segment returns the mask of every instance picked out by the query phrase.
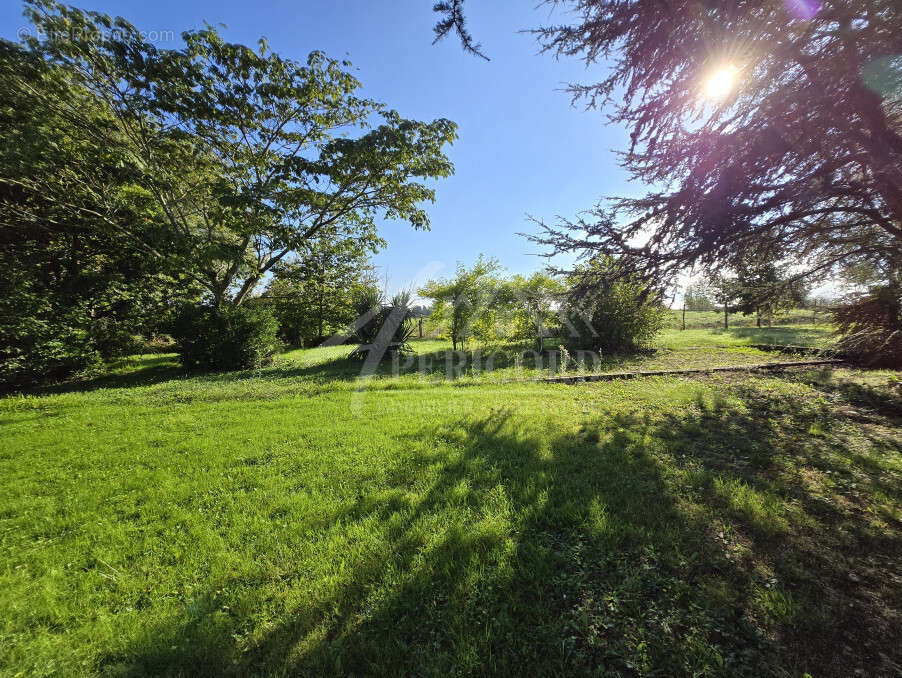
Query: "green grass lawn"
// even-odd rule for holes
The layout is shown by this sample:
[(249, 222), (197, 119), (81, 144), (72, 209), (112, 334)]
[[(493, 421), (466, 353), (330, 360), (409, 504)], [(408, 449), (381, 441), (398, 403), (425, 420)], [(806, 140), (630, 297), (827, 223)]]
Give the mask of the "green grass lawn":
[[(386, 358), (375, 371), (371, 379), (389, 388), (419, 388), (441, 385), (451, 379), (458, 386), (528, 380), (564, 374), (583, 374), (646, 370), (671, 370), (752, 365), (805, 359), (809, 356), (788, 354), (756, 348), (749, 344), (786, 343), (769, 341), (783, 328), (760, 330), (722, 335), (709, 330), (665, 330), (649, 350), (634, 354), (591, 356), (571, 355), (565, 369), (553, 340), (546, 341), (546, 352), (539, 356), (518, 346), (472, 346), (454, 355), (450, 341), (429, 339), (412, 341), (415, 354), (400, 357), (396, 363)], [(273, 366), (237, 375), (198, 375), (191, 382), (193, 388), (205, 388), (212, 382), (253, 379), (260, 383), (291, 380), (303, 392), (342, 389), (357, 389), (363, 363), (347, 359), (351, 349), (348, 345), (323, 348), (290, 350), (277, 356)], [(114, 361), (103, 374), (43, 389), (43, 393), (129, 386), (184, 378), (175, 354), (147, 354)], [(824, 330), (792, 345), (826, 346), (829, 334)], [(793, 328), (793, 338), (799, 340), (799, 329)]]
[[(822, 325), (829, 321), (829, 314), (823, 309), (818, 310), (804, 309), (790, 309), (771, 319), (772, 324), (782, 326), (795, 324)], [(687, 311), (685, 315), (686, 329), (717, 329), (723, 327), (723, 314), (721, 310), (707, 311)], [(754, 314), (730, 313), (728, 319), (730, 327), (756, 327), (757, 319)], [(682, 309), (668, 309), (668, 314), (666, 320), (666, 326), (671, 329), (678, 329), (682, 327), (683, 319)], [(766, 324), (766, 318), (761, 321)]]
[[(448, 382), (441, 371), (358, 382), (359, 366), (342, 360), (346, 347), (291, 352), (265, 371), (184, 376), (169, 355), (120, 360), (105, 377), (0, 401), (0, 673), (8, 675), (410, 675), (813, 676), (894, 675), (902, 661), (899, 639), (902, 544), (902, 400), (897, 373), (849, 370), (639, 380), (571, 385), (493, 382), (476, 373)], [(697, 355), (761, 357), (741, 347), (705, 351), (671, 348), (646, 360), (692, 360)], [(444, 344), (423, 344), (421, 354), (436, 353)]]
[(765, 327), (732, 327), (725, 331), (721, 326), (710, 329), (691, 329), (667, 328), (660, 334), (655, 343), (660, 346), (670, 348), (726, 346), (739, 346), (753, 344), (762, 344), (792, 346), (807, 346), (829, 348), (837, 339), (832, 326), (821, 324), (816, 325), (799, 323), (794, 325)]

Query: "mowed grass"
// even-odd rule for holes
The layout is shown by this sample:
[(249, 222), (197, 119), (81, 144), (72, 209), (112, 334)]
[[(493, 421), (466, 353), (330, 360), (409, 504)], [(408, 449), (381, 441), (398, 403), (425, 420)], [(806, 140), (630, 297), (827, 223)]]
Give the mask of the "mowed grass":
[(821, 348), (830, 348), (835, 342), (837, 337), (832, 326), (823, 324), (811, 324), (800, 323), (793, 325), (762, 327), (732, 327), (726, 330), (721, 327), (707, 329), (695, 328), (680, 329), (671, 327), (663, 330), (654, 343), (660, 347), (674, 349), (690, 347), (705, 347), (724, 346), (735, 347), (752, 345), (799, 346)]
[[(784, 326), (796, 324), (815, 325), (828, 323), (831, 315), (824, 309), (797, 309), (788, 310), (771, 318), (769, 324), (776, 326)], [(722, 310), (702, 311), (694, 311), (686, 310), (685, 315), (685, 325), (687, 329), (717, 329), (723, 327), (723, 314)], [(728, 317), (730, 327), (736, 327), (757, 328), (757, 319), (755, 314), (745, 315), (741, 313), (731, 312)], [(668, 314), (666, 320), (666, 327), (673, 329), (680, 329), (683, 325), (683, 314), (682, 309), (668, 309)], [(764, 326), (769, 325), (766, 317), (761, 319)]]
[(347, 360), (351, 348), (347, 346), (290, 350), (277, 356), (273, 365), (259, 370), (227, 375), (218, 374), (196, 375), (188, 382), (175, 354), (152, 354), (132, 356), (113, 362), (103, 375), (95, 375), (38, 390), (45, 394), (104, 388), (116, 388), (160, 382), (183, 381), (181, 388), (204, 389), (211, 384), (252, 379), (261, 384), (276, 380), (284, 385), (291, 382), (299, 392), (311, 393), (326, 390), (359, 389), (361, 373), (368, 373), (367, 388), (423, 388), (445, 384), (450, 381), (457, 386), (525, 381), (557, 376), (647, 370), (679, 370), (712, 367), (736, 367), (810, 359), (811, 356), (760, 349), (749, 345), (757, 337), (741, 339), (730, 343), (706, 336), (692, 338), (666, 331), (659, 337), (659, 345), (634, 354), (598, 355), (571, 354), (565, 366), (559, 351), (548, 340), (545, 352), (537, 356), (533, 351), (514, 345), (476, 346), (454, 352), (449, 341), (422, 339), (412, 342), (416, 352), (393, 360), (386, 358), (370, 372), (360, 360)]
[(894, 675), (902, 661), (898, 631), (902, 606), (900, 495), (902, 488), (901, 400), (897, 373), (844, 370), (686, 379), (662, 378), (565, 386), (534, 383), (484, 383), (472, 376), (450, 382), (435, 374), (358, 380), (359, 366), (343, 362), (344, 348), (289, 353), (267, 371), (183, 376), (165, 355), (123, 360), (103, 379), (0, 401), (0, 672), (11, 675), (640, 675), (803, 676)]
[[(411, 342), (415, 352), (392, 360), (387, 357), (372, 370), (371, 378), (378, 380), (390, 379), (394, 388), (436, 385), (452, 380), (458, 385), (535, 379), (563, 374), (600, 373), (639, 370), (671, 370), (749, 365), (797, 360), (807, 356), (760, 349), (756, 345), (830, 348), (835, 340), (834, 329), (827, 325), (808, 326), (797, 325), (761, 328), (701, 329), (664, 329), (646, 350), (634, 354), (572, 355), (564, 367), (555, 339), (545, 339), (545, 351), (539, 355), (521, 345), (501, 344), (489, 346), (470, 341), (465, 350), (453, 351), (451, 342), (443, 339), (416, 339)], [(277, 355), (273, 365), (260, 370), (236, 374), (196, 376), (192, 383), (201, 388), (212, 382), (254, 379), (294, 380), (305, 390), (312, 388), (358, 388), (357, 382), (365, 367), (363, 361), (347, 359), (353, 346), (338, 346), (288, 350)], [(137, 355), (117, 360), (106, 366), (102, 374), (94, 374), (40, 390), (47, 393), (138, 385), (184, 378), (175, 353)]]

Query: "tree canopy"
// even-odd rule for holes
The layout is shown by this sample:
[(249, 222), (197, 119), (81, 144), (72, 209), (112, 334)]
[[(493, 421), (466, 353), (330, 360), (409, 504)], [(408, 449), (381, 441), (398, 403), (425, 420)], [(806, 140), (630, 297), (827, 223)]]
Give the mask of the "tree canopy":
[(515, 328), (515, 337), (533, 340), (538, 351), (542, 352), (544, 336), (551, 331), (559, 330), (560, 323), (559, 312), (568, 288), (563, 282), (543, 271), (539, 271), (527, 276), (515, 275), (507, 282), (514, 305), (513, 319)]
[[(364, 97), (348, 63), (315, 51), (299, 63), (271, 51), (263, 39), (254, 47), (226, 42), (212, 27), (183, 33), (180, 48), (159, 49), (128, 21), (46, 0), (27, 0), (25, 13), (37, 27), (22, 45), (0, 40), (0, 111), (4, 142), (0, 150), (0, 264), (4, 293), (0, 305), (0, 376), (7, 381), (63, 376), (126, 349), (135, 336), (169, 328), (182, 302), (222, 309), (246, 303), (278, 267), (297, 262), (327, 239), (329, 248), (371, 252), (384, 244), (376, 229), (379, 218), (405, 220), (415, 229), (430, 228), (425, 204), (434, 199), (433, 180), (451, 175), (453, 167), (443, 150), (456, 138), (456, 125), (445, 118), (427, 122), (406, 119), (379, 101)], [(236, 327), (236, 340), (261, 328), (261, 347), (268, 347), (269, 322), (255, 322), (266, 314), (205, 313), (209, 327)]]
[(473, 325), (483, 313), (491, 312), (490, 304), (498, 290), (498, 282), (493, 275), (501, 268), (497, 261), (480, 256), (470, 269), (459, 262), (454, 276), (447, 279), (429, 281), (419, 290), (418, 294), (433, 301), (432, 317), (439, 322), (447, 322), (454, 351), (473, 333)]
[(280, 335), (293, 345), (306, 345), (322, 340), (329, 334), (343, 330), (355, 319), (354, 300), (361, 287), (373, 286), (373, 271), (367, 256), (370, 250), (359, 247), (357, 240), (337, 239), (325, 232), (311, 242), (294, 260), (281, 262), (274, 270), (274, 275), (264, 295), (264, 300), (272, 305), (280, 326)]
[[(157, 228), (127, 231), (128, 242), (145, 255), (170, 260), (181, 258), (183, 269), (204, 287), (213, 304), (241, 304), (273, 267), (324, 229), (335, 228), (341, 237), (373, 240), (376, 216), (408, 220), (414, 228), (428, 228), (429, 219), (421, 203), (434, 199), (434, 191), (421, 181), (449, 176), (454, 169), (441, 150), (456, 137), (456, 126), (445, 118), (426, 123), (405, 119), (379, 102), (358, 96), (359, 83), (350, 73), (350, 64), (313, 51), (303, 64), (278, 56), (261, 40), (257, 49), (224, 41), (212, 27), (184, 33), (182, 49), (160, 50), (143, 39), (139, 30), (123, 19), (80, 10), (48, 0), (32, 0), (27, 10), (41, 37), (28, 39), (28, 47), (104, 106), (108, 124), (92, 127), (82, 106), (68, 106), (64, 112), (99, 143), (117, 148), (132, 179), (127, 186), (103, 194), (103, 215), (113, 229), (123, 227), (111, 214), (126, 195), (142, 200), (148, 218), (158, 222)], [(67, 197), (52, 180), (38, 176), (19, 183), (22, 189), (63, 202)], [(88, 190), (101, 193), (90, 174), (73, 177)]]
[(804, 273), (833, 271), (856, 262), (872, 262), (898, 271), (902, 240), (902, 31), (902, 5), (892, 0), (865, 0), (852, 4), (829, 0), (822, 2), (678, 2), (599, 0), (575, 0), (566, 3), (578, 19), (572, 23), (537, 30), (538, 37), (546, 51), (608, 66), (605, 77), (597, 82), (572, 85), (572, 95), (591, 106), (603, 107), (610, 120), (629, 129), (632, 144), (619, 157), (632, 178), (654, 187), (641, 198), (611, 198), (577, 219), (546, 226), (536, 240), (558, 251), (627, 255), (628, 268), (656, 281), (670, 281), (677, 272), (697, 266), (715, 269), (729, 265), (735, 251), (754, 252), (761, 259), (792, 259), (805, 264)]
[[(134, 347), (133, 335), (148, 335), (164, 326), (175, 301), (196, 298), (200, 290), (178, 270), (157, 259), (142, 256), (131, 247), (127, 233), (149, 228), (151, 223), (141, 201), (124, 194), (111, 210), (103, 198), (129, 181), (117, 144), (94, 144), (65, 112), (65, 106), (81, 106), (85, 123), (99, 128), (110, 121), (103, 107), (40, 59), (11, 43), (0, 42), (0, 121), (5, 139), (0, 148), (0, 381), (19, 382), (62, 376)], [(49, 189), (45, 192), (30, 190), (37, 181)], [(90, 188), (81, 178), (90, 176)]]
[(692, 311), (709, 311), (715, 308), (714, 291), (709, 280), (703, 277), (686, 284), (684, 292), (684, 299), (683, 308)]
[(734, 289), (737, 298), (736, 309), (746, 315), (756, 314), (757, 326), (761, 326), (762, 316), (769, 319), (777, 312), (797, 306), (803, 302), (807, 294), (807, 290), (801, 281), (795, 278), (784, 268), (778, 266), (771, 262), (749, 262), (738, 268)]

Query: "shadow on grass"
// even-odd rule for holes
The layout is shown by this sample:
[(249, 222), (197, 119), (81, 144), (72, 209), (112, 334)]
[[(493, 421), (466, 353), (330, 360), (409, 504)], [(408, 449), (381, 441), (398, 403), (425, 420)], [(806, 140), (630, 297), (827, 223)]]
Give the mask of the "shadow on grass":
[[(743, 408), (736, 409), (721, 401), (702, 403), (696, 412), (681, 416), (669, 416), (641, 431), (642, 435), (661, 440), (674, 468), (684, 476), (687, 491), (703, 498), (709, 516), (722, 519), (726, 525), (722, 539), (742, 571), (770, 579), (755, 595), (764, 630), (780, 644), (787, 668), (820, 676), (895, 675), (900, 669), (902, 654), (894, 637), (902, 604), (902, 581), (893, 572), (902, 555), (898, 507), (902, 504), (902, 490), (891, 469), (902, 452), (902, 438), (895, 434), (900, 420), (884, 418), (892, 411), (898, 417), (899, 410), (886, 407), (865, 426), (857, 412), (846, 405), (853, 397), (874, 403), (875, 391), (863, 398), (861, 388), (814, 384), (823, 394), (835, 393), (839, 398), (802, 403), (779, 398), (752, 387), (733, 385), (729, 395), (741, 397)], [(805, 374), (788, 377), (810, 382)]]
[[(335, 520), (348, 525), (374, 516), (385, 529), (385, 551), (344, 554), (346, 573), (334, 595), (305, 601), (243, 656), (230, 647), (231, 632), (217, 626), (215, 613), (207, 623), (185, 624), (169, 630), (162, 645), (183, 649), (154, 651), (136, 658), (135, 673), (339, 675), (449, 675), (453, 674), (554, 675), (601, 665), (630, 672), (637, 662), (669, 669), (671, 674), (702, 669), (725, 638), (742, 647), (757, 647), (763, 642), (730, 606), (720, 609), (693, 588), (692, 561), (707, 551), (704, 526), (688, 523), (671, 501), (657, 463), (622, 432), (601, 446), (588, 430), (579, 435), (524, 439), (499, 415), (488, 419), (456, 422), (432, 433), (461, 449), (453, 458), (424, 456), (404, 460), (391, 475), (397, 487), (409, 486), (436, 464), (441, 471), (417, 503), (374, 505), (364, 497)], [(625, 429), (635, 424), (626, 418), (616, 423)]]
[[(249, 592), (244, 615), (223, 614), (217, 592), (200, 597), (188, 617), (154, 630), (119, 660), (118, 668), (130, 674), (205, 675), (749, 675), (893, 675), (902, 659), (896, 633), (902, 590), (894, 570), (901, 556), (898, 521), (881, 509), (881, 501), (898, 506), (901, 488), (885, 481), (884, 452), (900, 453), (899, 439), (864, 431), (886, 445), (865, 449), (843, 431), (848, 423), (820, 404), (803, 403), (751, 387), (728, 391), (742, 402), (700, 396), (696, 407), (680, 415), (616, 414), (589, 421), (576, 433), (559, 432), (552, 422), (519, 422), (503, 411), (422, 431), (451, 453), (415, 454), (399, 440), (399, 460), (389, 475), (391, 499), (360, 498), (333, 518), (338, 525), (377, 525), (381, 546), (364, 552), (350, 547), (336, 554), (335, 585), (325, 594), (309, 594), (279, 612), (279, 624), (247, 637), (258, 601)], [(284, 584), (312, 591), (302, 573)], [(220, 586), (246, 592), (247, 581)], [(421, 493), (411, 494), (426, 477), (430, 481)]]
[[(278, 356), (274, 364), (260, 369), (215, 372), (183, 369), (175, 354), (136, 355), (114, 361), (106, 367), (107, 372), (93, 377), (71, 380), (56, 384), (23, 389), (21, 393), (43, 395), (116, 388), (129, 389), (189, 378), (202, 383), (219, 384), (239, 383), (250, 380), (303, 380), (323, 386), (334, 383), (357, 381), (364, 373), (364, 363), (341, 354), (327, 357), (313, 353), (301, 359), (294, 356)], [(561, 356), (557, 349), (547, 349), (542, 355), (516, 344), (483, 347), (454, 352), (449, 349), (423, 350), (394, 359), (387, 355), (376, 367), (371, 376), (384, 378), (393, 376), (414, 377), (418, 375), (427, 382), (455, 381), (463, 377), (466, 384), (497, 371), (496, 380), (527, 379), (558, 374), (561, 369)], [(674, 350), (649, 348), (626, 354), (597, 355), (576, 353), (567, 366), (567, 373), (639, 369), (651, 363), (657, 363), (674, 355)], [(686, 355), (677, 353), (677, 358), (662, 367), (705, 366), (713, 356), (696, 354)]]
[(188, 373), (179, 365), (176, 354), (144, 354), (115, 360), (106, 365), (106, 373), (85, 378), (77, 378), (59, 383), (22, 389), (21, 393), (42, 395), (82, 391), (89, 391), (104, 388), (130, 388), (160, 383), (181, 377)]
[(192, 378), (212, 383), (240, 382), (251, 379), (296, 378), (307, 378), (329, 381), (351, 380), (360, 375), (360, 363), (342, 357), (306, 365), (294, 365), (290, 363), (275, 364), (261, 369), (226, 371), (187, 370), (181, 366), (176, 354), (131, 356), (108, 363), (105, 374), (83, 378), (78, 378), (56, 384), (25, 388), (18, 392), (34, 395), (43, 395), (74, 392), (83, 392), (109, 388), (133, 388), (152, 385), (179, 379)]
[[(318, 382), (344, 382), (356, 380), (363, 374), (364, 362), (346, 357), (353, 347), (349, 346), (344, 354), (300, 364), (282, 356), (277, 356), (275, 363), (260, 369), (224, 371), (187, 370), (180, 365), (176, 354), (147, 354), (130, 356), (112, 361), (106, 365), (104, 373), (83, 378), (75, 378), (60, 383), (15, 389), (9, 392), (40, 395), (90, 391), (109, 388), (132, 388), (152, 385), (178, 379), (191, 378), (210, 383), (227, 383), (258, 379), (270, 380), (303, 379)], [(461, 376), (474, 367), (479, 371), (485, 369), (487, 358), (491, 355), (490, 367), (505, 368), (517, 365), (515, 357), (519, 349), (508, 347), (495, 349), (476, 349), (449, 356), (445, 349), (420, 352), (401, 357), (395, 365), (388, 355), (376, 367), (374, 376), (409, 375), (419, 373), (428, 378), (441, 378)], [(538, 364), (534, 358), (526, 357), (522, 366), (532, 369)], [(556, 359), (549, 356), (540, 357), (539, 368)]]
[[(833, 370), (825, 369), (801, 373), (797, 379), (815, 388), (831, 398), (848, 402), (852, 406), (862, 408), (864, 411), (858, 413), (846, 411), (846, 414), (857, 414), (867, 417), (869, 411), (881, 416), (898, 420), (895, 424), (902, 425), (902, 381), (886, 379), (884, 383), (869, 384), (843, 379), (836, 379)], [(882, 370), (874, 370), (872, 374), (880, 375)]]

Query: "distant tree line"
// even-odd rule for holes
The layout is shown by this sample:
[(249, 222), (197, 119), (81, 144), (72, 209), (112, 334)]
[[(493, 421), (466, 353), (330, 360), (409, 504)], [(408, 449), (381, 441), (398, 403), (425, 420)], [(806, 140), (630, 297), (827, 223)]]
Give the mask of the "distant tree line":
[(728, 314), (733, 313), (755, 316), (757, 326), (761, 327), (763, 322), (769, 324), (774, 317), (787, 310), (807, 306), (809, 291), (803, 280), (791, 274), (786, 268), (770, 263), (759, 263), (747, 261), (730, 275), (724, 274), (704, 275), (697, 278), (684, 288), (682, 309), (690, 311), (708, 311), (723, 310), (725, 316), (724, 325), (728, 327)]
[(542, 271), (528, 275), (503, 276), (498, 261), (481, 256), (470, 266), (459, 263), (454, 274), (448, 278), (430, 281), (419, 290), (419, 295), (432, 301), (431, 320), (451, 342), (454, 349), (463, 348), (473, 339), (484, 345), (502, 342), (522, 343), (540, 352), (544, 350), (545, 339), (550, 338), (559, 345), (571, 350), (590, 350), (603, 353), (629, 351), (647, 345), (664, 325), (665, 309), (657, 296), (648, 294), (647, 286), (640, 281), (621, 278), (612, 281), (609, 270), (619, 265), (617, 261), (607, 258), (593, 259), (565, 277)]

